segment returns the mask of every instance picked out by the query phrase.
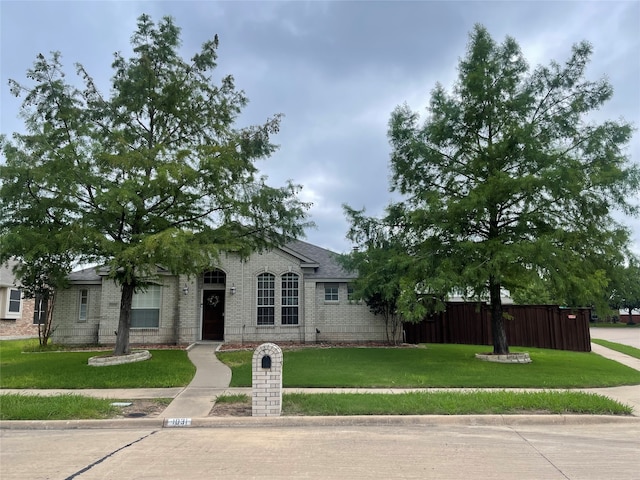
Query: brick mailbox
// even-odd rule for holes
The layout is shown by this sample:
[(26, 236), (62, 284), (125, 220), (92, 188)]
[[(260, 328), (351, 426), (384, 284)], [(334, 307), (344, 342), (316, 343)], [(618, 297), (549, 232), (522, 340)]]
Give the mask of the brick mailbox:
[(253, 355), (252, 364), (252, 416), (280, 416), (282, 407), (282, 375), (283, 357), (282, 350), (276, 344), (270, 343), (266, 343), (257, 347)]

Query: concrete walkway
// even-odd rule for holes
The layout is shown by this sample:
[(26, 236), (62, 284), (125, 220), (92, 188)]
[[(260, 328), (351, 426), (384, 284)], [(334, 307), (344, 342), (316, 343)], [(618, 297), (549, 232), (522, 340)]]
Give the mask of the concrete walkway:
[[(230, 388), (231, 370), (216, 358), (215, 351), (221, 343), (198, 343), (189, 347), (188, 356), (196, 367), (196, 373), (189, 386), (176, 388), (110, 389), (58, 390), (27, 390), (1, 389), (0, 393), (25, 393), (37, 395), (56, 395), (68, 393), (104, 398), (123, 399), (174, 398), (161, 415), (165, 419), (181, 419), (186, 418), (195, 419), (206, 418), (214, 405), (217, 397), (221, 395), (244, 394), (251, 396), (251, 388)], [(399, 389), (383, 388), (369, 389), (357, 388), (353, 389), (337, 388), (284, 388), (283, 393), (380, 393), (397, 394), (413, 391), (476, 391), (480, 390), (493, 391), (540, 391), (535, 389), (445, 389), (441, 388), (425, 389)], [(599, 394), (633, 407), (633, 415), (640, 417), (640, 385), (618, 387), (577, 389), (585, 392)], [(591, 343), (593, 352), (621, 363), (640, 371), (640, 360)]]
[(161, 415), (165, 418), (196, 418), (207, 417), (214, 404), (217, 397), (227, 391), (231, 380), (231, 369), (217, 359), (215, 352), (221, 343), (198, 343), (188, 348), (188, 357), (196, 367), (196, 373), (190, 384), (179, 393)]

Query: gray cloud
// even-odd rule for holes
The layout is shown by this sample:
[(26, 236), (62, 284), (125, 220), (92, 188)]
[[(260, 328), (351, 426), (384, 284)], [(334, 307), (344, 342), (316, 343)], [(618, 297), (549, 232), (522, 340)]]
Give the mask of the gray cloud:
[[(468, 33), (476, 22), (484, 24), (498, 42), (512, 35), (520, 44), (532, 66), (552, 60), (565, 61), (573, 44), (586, 38), (596, 48), (589, 72), (592, 79), (606, 74), (615, 87), (615, 97), (595, 118), (624, 118), (640, 124), (640, 58), (640, 2), (618, 2), (272, 2), (6, 2), (1, 3), (1, 132), (5, 134), (22, 128), (17, 116), (19, 102), (8, 95), (7, 78), (22, 79), (37, 53), (60, 49), (71, 76), (73, 62), (82, 62), (107, 92), (113, 52), (127, 51), (137, 15), (148, 12), (155, 20), (170, 14), (183, 29), (183, 55), (190, 56), (217, 32), (220, 38), (219, 75), (233, 73), (238, 87), (244, 89), (251, 102), (238, 121), (240, 125), (261, 123), (275, 113), (285, 113), (280, 134), (273, 140), (281, 146), (278, 152), (258, 165), (275, 185), (291, 179), (304, 185), (302, 197), (315, 203), (311, 213), (319, 228), (308, 232), (308, 241), (342, 252), (351, 248), (344, 238), (348, 227), (341, 210), (343, 202), (377, 215), (388, 202), (389, 148), (386, 135), (388, 118), (394, 107), (406, 101), (414, 110), (423, 112), (436, 81), (450, 88), (456, 77), (457, 60), (465, 54)], [(637, 132), (628, 152), (636, 162), (640, 156), (640, 138)], [(640, 222), (630, 222), (636, 243), (640, 245)]]

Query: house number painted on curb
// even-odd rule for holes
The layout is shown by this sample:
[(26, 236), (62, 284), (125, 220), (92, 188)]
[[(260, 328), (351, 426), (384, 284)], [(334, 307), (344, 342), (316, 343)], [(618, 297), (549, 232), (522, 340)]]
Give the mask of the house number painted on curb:
[(181, 427), (190, 426), (191, 424), (191, 418), (170, 418), (168, 419), (167, 420), (167, 427)]

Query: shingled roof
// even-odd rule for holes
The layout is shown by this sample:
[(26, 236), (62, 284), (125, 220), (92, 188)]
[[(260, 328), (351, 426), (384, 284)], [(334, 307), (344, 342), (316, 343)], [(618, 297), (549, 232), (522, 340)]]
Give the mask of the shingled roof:
[(284, 250), (288, 249), (316, 262), (315, 273), (307, 274), (304, 277), (317, 279), (338, 280), (349, 280), (357, 277), (357, 273), (345, 271), (337, 260), (339, 254), (303, 241), (296, 240), (287, 244), (284, 248)]
[(67, 278), (70, 282), (85, 283), (94, 283), (99, 284), (101, 281), (101, 277), (105, 274), (101, 275), (98, 273), (99, 267), (94, 266), (75, 271), (69, 274)]
[[(314, 270), (312, 273), (306, 273), (304, 277), (319, 280), (337, 281), (341, 280), (346, 281), (356, 278), (356, 273), (346, 271), (337, 261), (339, 254), (306, 242), (295, 240), (284, 245), (281, 249), (286, 252), (300, 259), (303, 267), (308, 267)], [(89, 267), (84, 269), (73, 272), (68, 276), (69, 281), (73, 283), (92, 284), (99, 284), (103, 276), (107, 274), (106, 270), (96, 267)]]

